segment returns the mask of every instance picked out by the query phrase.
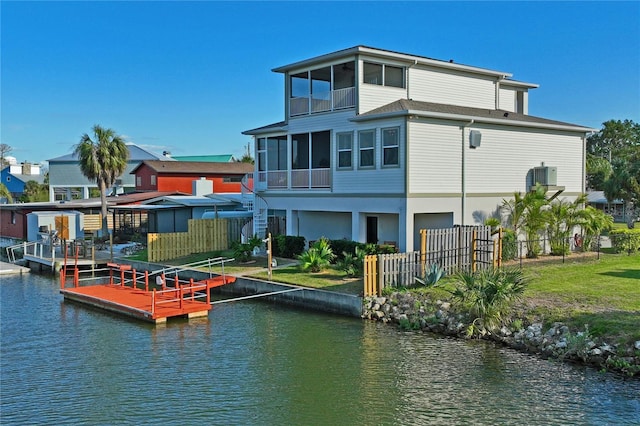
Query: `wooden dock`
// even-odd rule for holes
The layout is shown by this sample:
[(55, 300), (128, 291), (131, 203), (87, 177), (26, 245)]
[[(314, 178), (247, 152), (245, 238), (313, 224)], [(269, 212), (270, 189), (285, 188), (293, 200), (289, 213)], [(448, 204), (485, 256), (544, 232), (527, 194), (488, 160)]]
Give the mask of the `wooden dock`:
[(80, 268), (97, 268), (105, 266), (110, 260), (112, 256), (110, 252), (103, 250), (98, 251), (91, 247), (73, 246), (69, 251), (70, 245), (63, 247), (47, 245), (40, 242), (24, 243), (12, 247), (21, 249), (23, 259), (30, 268), (37, 267), (40, 271), (49, 270), (56, 273), (63, 263)]
[(102, 277), (107, 283), (80, 286), (79, 271), (74, 269), (73, 287), (66, 288), (64, 272), (61, 273), (61, 288), (60, 292), (66, 300), (74, 301), (134, 318), (157, 324), (164, 323), (170, 318), (190, 318), (206, 316), (211, 308), (209, 289), (235, 282), (235, 277), (229, 276), (218, 276), (196, 282), (179, 280), (177, 276), (173, 278), (159, 277), (161, 288), (149, 288), (149, 275), (147, 271), (141, 273), (131, 269), (130, 265), (120, 265), (109, 263), (110, 277)]

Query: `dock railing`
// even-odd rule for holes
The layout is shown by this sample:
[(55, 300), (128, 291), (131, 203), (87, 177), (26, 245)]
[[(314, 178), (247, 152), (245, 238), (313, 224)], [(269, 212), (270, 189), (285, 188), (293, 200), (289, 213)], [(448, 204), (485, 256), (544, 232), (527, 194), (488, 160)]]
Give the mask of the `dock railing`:
[(44, 257), (45, 253), (44, 248), (49, 246), (49, 252), (53, 252), (55, 256), (55, 251), (51, 250), (50, 246), (37, 242), (28, 242), (24, 242), (6, 247), (7, 257), (10, 263), (16, 263), (18, 259), (17, 258), (17, 254), (21, 253), (23, 258), (25, 255), (29, 255), (37, 257)]
[[(82, 282), (91, 281), (94, 285), (99, 284), (144, 290), (150, 299), (151, 311), (154, 315), (159, 306), (170, 304), (181, 309), (185, 300), (199, 301), (210, 305), (210, 298), (209, 285), (205, 282), (194, 282), (193, 278), (186, 280), (179, 279), (177, 271), (173, 269), (172, 276), (165, 275), (164, 270), (152, 272), (147, 271), (141, 272), (125, 264), (108, 263), (107, 267), (92, 271), (82, 271), (76, 268), (73, 271), (73, 287), (79, 287)], [(161, 288), (150, 288), (149, 277), (157, 274), (156, 286)], [(66, 275), (62, 270), (60, 275), (61, 283), (61, 290), (66, 288)], [(81, 273), (91, 273), (92, 277), (80, 278)], [(95, 277), (95, 272), (103, 272), (100, 277)]]

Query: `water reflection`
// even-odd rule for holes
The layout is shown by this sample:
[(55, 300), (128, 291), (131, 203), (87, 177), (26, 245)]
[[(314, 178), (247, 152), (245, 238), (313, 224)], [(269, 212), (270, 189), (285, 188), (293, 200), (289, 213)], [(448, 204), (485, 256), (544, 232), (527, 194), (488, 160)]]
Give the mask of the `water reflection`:
[(130, 424), (146, 423), (177, 424), (330, 424), (335, 425), (516, 424), (636, 424), (640, 416), (640, 381), (625, 381), (589, 370), (543, 360), (477, 341), (465, 341), (428, 336), (421, 333), (402, 333), (384, 324), (293, 310), (257, 301), (215, 305), (208, 319), (173, 321), (159, 327), (62, 301), (56, 282), (40, 276), (4, 279), (0, 288), (0, 365), (2, 376), (0, 405), (3, 424), (45, 423)]

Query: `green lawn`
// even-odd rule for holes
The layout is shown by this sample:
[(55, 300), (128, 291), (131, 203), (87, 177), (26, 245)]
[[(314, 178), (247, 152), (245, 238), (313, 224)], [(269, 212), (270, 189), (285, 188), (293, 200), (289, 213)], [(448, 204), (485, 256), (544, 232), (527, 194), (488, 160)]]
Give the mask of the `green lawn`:
[(547, 323), (558, 321), (564, 322), (581, 329), (587, 324), (592, 335), (605, 335), (613, 337), (619, 342), (640, 340), (640, 256), (619, 255), (603, 255), (600, 260), (595, 260), (529, 267), (524, 270), (531, 281), (525, 294), (528, 315), (542, 319)]

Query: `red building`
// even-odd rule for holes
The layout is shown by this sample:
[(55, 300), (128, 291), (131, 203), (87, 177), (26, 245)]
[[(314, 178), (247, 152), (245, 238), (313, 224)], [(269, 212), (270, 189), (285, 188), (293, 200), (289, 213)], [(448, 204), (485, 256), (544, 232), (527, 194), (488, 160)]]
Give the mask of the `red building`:
[[(193, 193), (193, 182), (203, 178), (213, 183), (213, 193), (241, 193), (241, 182), (244, 176), (248, 174), (252, 176), (254, 169), (253, 164), (233, 162), (198, 162), (166, 161), (144, 160), (130, 173), (135, 174), (136, 191), (178, 191), (190, 194)], [(248, 187), (252, 188), (252, 177)]]

